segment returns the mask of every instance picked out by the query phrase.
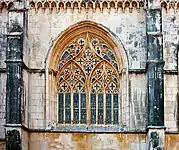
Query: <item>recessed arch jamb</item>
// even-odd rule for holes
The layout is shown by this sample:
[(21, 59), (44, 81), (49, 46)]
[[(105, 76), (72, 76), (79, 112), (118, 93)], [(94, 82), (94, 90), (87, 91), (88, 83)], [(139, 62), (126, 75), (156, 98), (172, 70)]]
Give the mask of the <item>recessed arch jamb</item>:
[(49, 121), (51, 121), (49, 115), (50, 117), (50, 113), (48, 109), (47, 109), (50, 103), (49, 92), (49, 82), (48, 84), (49, 78), (49, 72), (56, 74), (58, 69), (57, 68), (59, 60), (59, 58), (63, 52), (64, 49), (67, 44), (77, 36), (84, 33), (88, 32), (98, 37), (102, 38), (105, 42), (109, 44), (116, 56), (120, 71), (125, 77), (127, 82), (126, 83), (126, 92), (127, 96), (126, 99), (128, 99), (128, 58), (126, 50), (125, 50), (123, 45), (119, 38), (112, 32), (109, 29), (102, 25), (91, 21), (84, 21), (77, 23), (69, 27), (61, 33), (60, 34), (51, 44), (51, 46), (49, 50), (48, 51), (45, 61), (45, 92), (46, 90), (45, 98), (46, 104), (45, 108), (46, 118), (46, 127), (48, 128)]

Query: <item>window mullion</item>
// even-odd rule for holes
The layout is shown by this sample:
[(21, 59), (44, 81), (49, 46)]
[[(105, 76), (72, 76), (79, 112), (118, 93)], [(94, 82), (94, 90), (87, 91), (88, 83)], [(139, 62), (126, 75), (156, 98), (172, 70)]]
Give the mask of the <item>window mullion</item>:
[(96, 92), (96, 124), (98, 124), (98, 94)]
[(106, 92), (104, 90), (103, 99), (103, 123), (106, 124)]
[(64, 97), (63, 101), (64, 99), (64, 124), (66, 121), (66, 94), (64, 93), (63, 92), (64, 96), (63, 99)]
[(79, 93), (79, 124), (81, 124), (81, 95), (79, 91), (78, 95)]
[[(121, 95), (120, 94), (118, 94), (118, 125), (121, 122), (122, 123), (122, 120), (119, 119), (122, 118), (121, 116), (122, 116), (122, 112), (121, 112), (122, 108), (121, 107), (122, 107), (121, 103), (120, 103), (121, 101), (120, 101)], [(120, 110), (121, 109), (121, 110)]]
[(113, 96), (115, 94), (111, 94), (111, 117), (112, 121), (111, 119), (112, 123), (113, 125), (114, 123), (114, 112), (113, 114), (114, 109), (114, 105)]
[(90, 82), (89, 77), (86, 82), (86, 106), (87, 104), (86, 109), (87, 114), (86, 115), (87, 117), (86, 124), (88, 128), (90, 126), (91, 116), (91, 101), (90, 103), (91, 99), (91, 93), (90, 86)]
[(91, 110), (90, 112), (91, 105), (90, 101), (91, 97), (89, 93), (90, 92), (85, 93), (87, 94), (87, 100), (86, 98), (87, 102), (87, 125), (88, 127), (90, 125), (90, 121), (91, 115), (90, 116)]
[(74, 120), (74, 107), (73, 103), (74, 99), (74, 94), (72, 89), (71, 92), (71, 124), (73, 124)]

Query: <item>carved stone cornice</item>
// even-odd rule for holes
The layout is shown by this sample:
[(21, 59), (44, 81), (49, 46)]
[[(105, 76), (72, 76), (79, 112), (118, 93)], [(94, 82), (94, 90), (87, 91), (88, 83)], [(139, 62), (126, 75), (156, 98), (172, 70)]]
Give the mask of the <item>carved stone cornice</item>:
[(126, 8), (129, 8), (130, 12), (132, 12), (132, 9), (135, 8), (139, 10), (139, 9), (144, 7), (144, 0), (68, 0), (70, 1), (64, 0), (57, 1), (55, 0), (44, 0), (46, 1), (40, 0), (30, 0), (29, 5), (30, 5), (30, 9), (35, 9), (37, 12), (40, 8), (41, 9), (45, 10), (48, 9), (51, 11), (55, 9), (57, 12), (61, 10), (72, 9), (72, 10), (77, 9), (78, 9), (80, 13), (80, 10), (83, 8), (87, 9), (85, 10), (92, 9), (94, 12), (98, 7), (101, 11), (102, 13), (103, 9), (107, 9), (110, 11), (111, 8), (117, 10), (121, 7), (124, 12)]
[(14, 3), (14, 0), (0, 0), (0, 11), (1, 13), (3, 9), (9, 10), (9, 9), (13, 7)]
[(161, 8), (167, 9), (165, 10), (168, 11), (171, 9), (175, 10), (174, 11), (174, 13), (175, 11), (176, 13), (179, 8), (179, 0), (169, 0), (171, 1), (167, 0), (160, 0), (160, 4)]
[[(103, 9), (107, 9), (110, 11), (113, 7), (113, 9), (118, 10), (120, 7), (124, 12), (127, 7), (131, 13), (134, 8), (140, 10), (140, 8), (145, 8), (145, 0), (27, 0), (27, 4), (28, 4), (27, 8), (36, 10), (37, 13), (39, 9), (45, 10), (44, 11), (48, 9), (50, 11), (56, 10), (57, 12), (61, 10), (71, 9), (73, 11), (74, 9), (78, 9), (79, 11), (80, 12), (82, 8), (85, 8), (88, 12), (88, 9), (92, 9), (94, 12), (98, 7), (101, 11), (102, 13)], [(171, 1), (165, 0), (160, 0), (160, 7), (167, 10), (168, 11), (171, 9), (175, 10), (173, 11), (176, 12), (179, 8), (179, 0), (169, 0)], [(8, 10), (9, 10), (13, 9), (14, 3), (17, 1), (13, 0), (0, 0), (0, 13), (3, 9)]]

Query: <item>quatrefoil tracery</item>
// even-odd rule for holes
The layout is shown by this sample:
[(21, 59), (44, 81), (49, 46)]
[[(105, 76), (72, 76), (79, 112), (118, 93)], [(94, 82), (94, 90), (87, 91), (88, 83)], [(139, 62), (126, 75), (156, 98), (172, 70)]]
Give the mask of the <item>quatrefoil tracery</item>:
[(90, 92), (98, 92), (117, 93), (119, 90), (119, 68), (116, 57), (113, 51), (109, 47), (102, 39), (97, 37), (97, 38), (92, 35), (88, 33), (85, 34), (80, 36), (80, 38), (73, 40), (71, 44), (65, 48), (65, 49), (59, 61), (59, 71), (57, 77), (59, 80), (58, 85), (59, 83), (59, 91), (62, 92), (69, 92), (72, 90), (78, 92), (85, 92), (86, 88), (93, 90)]

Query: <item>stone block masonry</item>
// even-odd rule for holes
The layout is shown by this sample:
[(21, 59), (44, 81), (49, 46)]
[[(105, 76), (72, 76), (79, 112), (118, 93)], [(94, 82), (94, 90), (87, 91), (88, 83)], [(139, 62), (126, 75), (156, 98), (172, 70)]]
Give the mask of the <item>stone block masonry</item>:
[[(154, 149), (179, 150), (179, 114), (179, 104), (178, 100), (179, 86), (178, 67), (179, 59), (178, 51), (179, 45), (179, 18), (178, 11), (179, 1), (154, 1), (132, 0), (128, 1), (118, 0), (103, 0), (99, 1), (87, 0), (72, 1), (26, 0), (22, 1), (12, 0), (0, 0), (0, 150), (12, 150), (13, 148), (17, 150), (110, 150), (147, 150)], [(63, 52), (71, 48), (68, 47), (79, 34), (84, 35), (88, 29), (88, 36), (100, 37), (110, 45), (114, 42), (116, 45), (111, 48), (117, 56), (121, 68), (119, 70), (120, 77), (119, 104), (119, 125), (115, 127), (105, 123), (100, 125), (96, 123), (94, 130), (89, 130), (91, 124), (84, 125), (84, 131), (70, 119), (71, 124), (60, 124), (58, 119), (61, 114), (59, 114), (59, 101), (58, 96), (59, 78), (56, 77), (63, 71), (53, 67), (60, 61)], [(89, 26), (82, 32), (78, 30), (78, 26), (85, 23)], [(107, 56), (111, 57), (110, 52)], [(73, 98), (71, 103), (73, 107)], [(104, 102), (104, 111), (106, 106)], [(103, 37), (103, 32), (106, 33)], [(71, 109), (72, 112), (76, 110)]]

